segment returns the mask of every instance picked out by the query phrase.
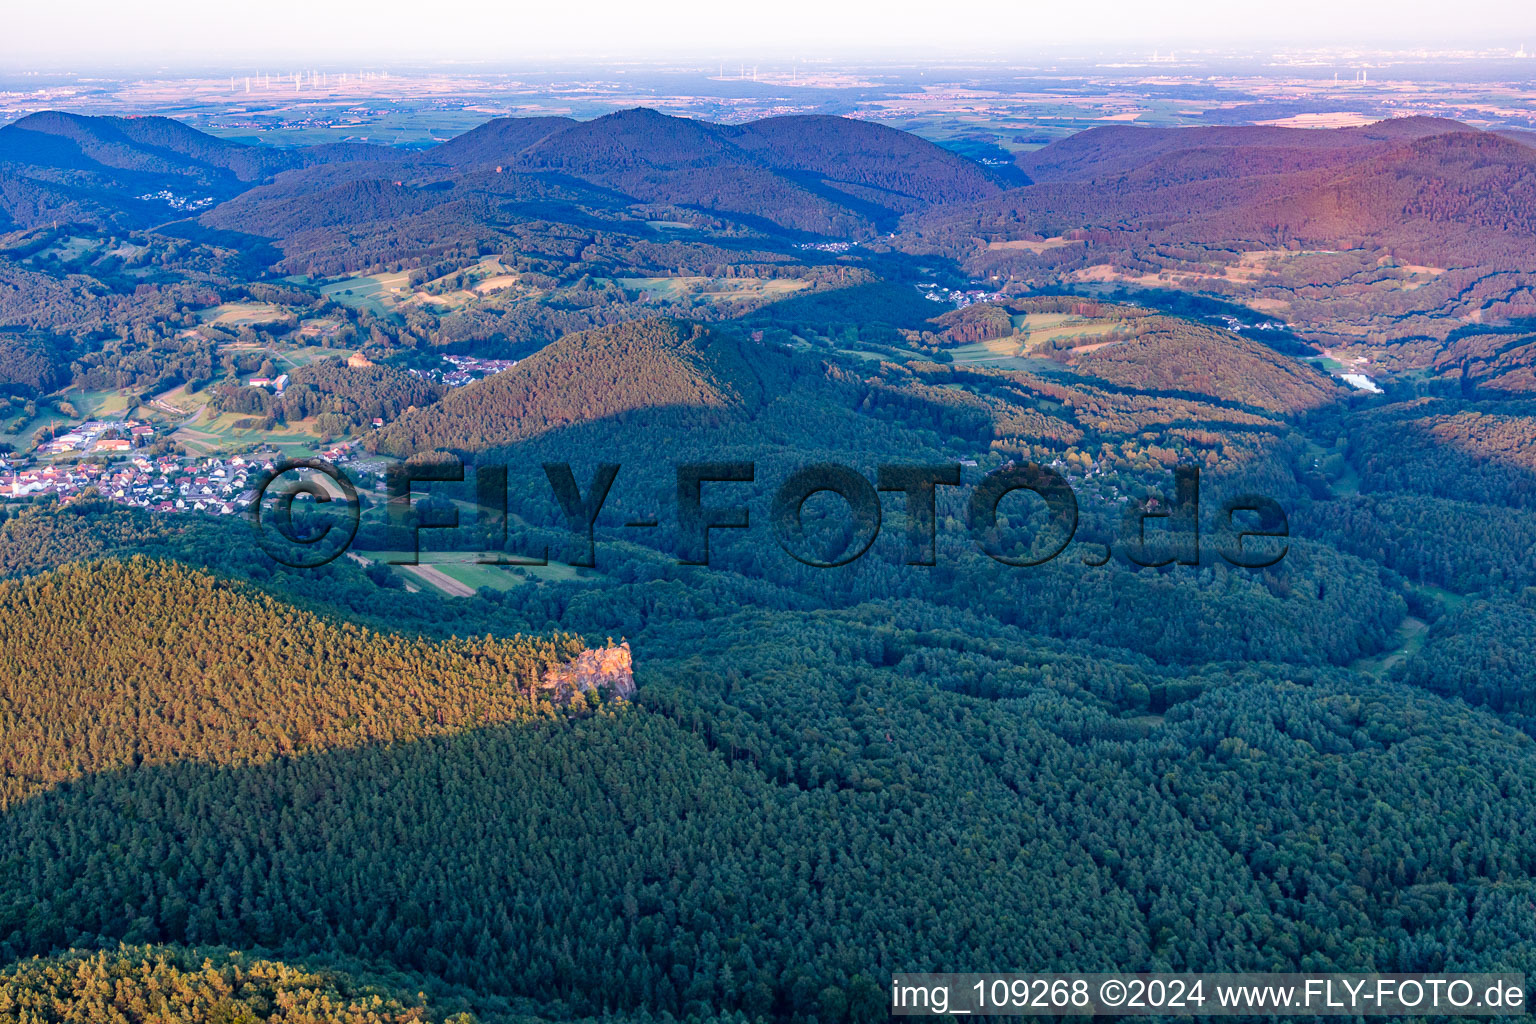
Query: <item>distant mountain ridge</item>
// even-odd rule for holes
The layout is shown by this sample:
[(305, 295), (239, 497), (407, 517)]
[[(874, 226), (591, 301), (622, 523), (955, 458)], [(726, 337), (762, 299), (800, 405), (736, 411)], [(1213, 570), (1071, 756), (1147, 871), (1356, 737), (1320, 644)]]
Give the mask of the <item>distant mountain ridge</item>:
[[(954, 204), (915, 215), (906, 225), (911, 237), (954, 254), (1072, 230), (1092, 240), (1094, 253), (1124, 247), (1131, 254), (1148, 246), (1196, 244), (1239, 250), (1286, 244), (1334, 249), (1364, 247), (1392, 250), (1410, 261), (1436, 266), (1527, 265), (1532, 255), (1531, 234), (1536, 224), (1536, 149), (1520, 141), (1445, 119), (1410, 117), (1349, 129), (1316, 130), (1271, 127), (1161, 128), (1105, 127), (1082, 132), (1020, 158), (1020, 165), (1037, 183), (969, 204)], [(1012, 253), (998, 252), (993, 260), (1012, 258)]]
[(299, 164), (292, 152), (248, 145), (210, 136), (168, 117), (89, 117), (50, 110), (27, 116), (0, 129), (0, 161), (73, 169), (90, 167), (163, 174), (185, 174), (197, 169), (228, 172), (240, 181), (251, 181)]
[(1313, 166), (1336, 161), (1341, 152), (1392, 140), (1416, 139), (1442, 134), (1475, 130), (1460, 122), (1443, 118), (1406, 117), (1354, 128), (1326, 130), (1257, 125), (1239, 126), (1160, 127), (1125, 125), (1094, 127), (1018, 157), (1016, 164), (1036, 182), (1100, 180), (1133, 171), (1173, 152), (1228, 150), (1262, 151), (1277, 161), (1285, 159), (1283, 154), (1313, 154)]
[(426, 159), (501, 161), (518, 170), (560, 170), (582, 177), (606, 177), (627, 169), (641, 168), (677, 170), (726, 164), (802, 175), (806, 178), (866, 187), (930, 202), (949, 202), (980, 198), (1000, 190), (985, 168), (909, 133), (867, 121), (824, 115), (788, 115), (732, 126), (668, 116), (642, 106), (581, 123), (563, 118), (503, 118), (474, 129), (425, 154)]
[(165, 221), (228, 199), (285, 171), (326, 163), (395, 159), (399, 155), (381, 147), (342, 144), (286, 149), (251, 145), (208, 135), (169, 117), (96, 117), (45, 110), (0, 127), (0, 226), (31, 227), (54, 221), (78, 221), (97, 227), (134, 228)]
[(693, 206), (765, 220), (784, 228), (823, 234), (862, 234), (903, 214), (937, 204), (978, 199), (1001, 192), (1001, 185), (987, 169), (909, 133), (869, 122), (823, 115), (791, 115), (731, 126), (665, 115), (647, 108), (633, 108), (583, 122), (551, 117), (497, 119), (421, 155), (419, 161), (459, 167), (494, 164), (505, 172), (562, 174), (641, 200)]
[[(895, 225), (896, 218), (937, 204), (982, 199), (1003, 191), (994, 173), (933, 143), (893, 128), (839, 117), (790, 115), (738, 126), (719, 125), (636, 107), (584, 122), (561, 117), (499, 118), (423, 153), (356, 144), (276, 149), (215, 138), (169, 118), (88, 117), (58, 112), (37, 113), (0, 129), (0, 216), (22, 228), (61, 218), (131, 227), (172, 218), (177, 210), (220, 204), (256, 186), (279, 184), (307, 168), (330, 164), (329, 182), (384, 179), (408, 190), (432, 185), (431, 205), (462, 198), (442, 191), (488, 187), (487, 173), (534, 178), (547, 190), (552, 179), (592, 187), (611, 204), (659, 203), (722, 214), (761, 229), (853, 238)], [(365, 195), (359, 204), (329, 199), (315, 216), (348, 223), (375, 218)], [(251, 199), (241, 213), (237, 229), (270, 238), (259, 203)], [(302, 199), (312, 193), (300, 186), (282, 200)], [(174, 196), (159, 203), (144, 197), (164, 190)], [(237, 227), (229, 217), (216, 226)], [(399, 216), (393, 205), (381, 215)]]

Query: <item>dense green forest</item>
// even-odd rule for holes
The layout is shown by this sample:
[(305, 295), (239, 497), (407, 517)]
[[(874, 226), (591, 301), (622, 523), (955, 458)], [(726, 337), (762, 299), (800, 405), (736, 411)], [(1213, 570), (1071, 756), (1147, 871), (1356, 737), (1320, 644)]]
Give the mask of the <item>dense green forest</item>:
[[(1494, 137), (1420, 120), (1330, 134), (1315, 148), (1283, 129), (1089, 131), (996, 170), (877, 124), (811, 116), (720, 126), (635, 109), (595, 120), (504, 118), (422, 153), (353, 145), (280, 150), (223, 143), (162, 119), (28, 118), (0, 130), (0, 398), (25, 423), (85, 392), (116, 392), (177, 424), (175, 401), (358, 441), (347, 461), (365, 497), (352, 557), (300, 570), (273, 561), (244, 517), (149, 513), (89, 489), (66, 500), (0, 495), (0, 1019), (45, 1021), (707, 1021), (854, 1024), (885, 1019), (893, 971), (1536, 971), (1535, 448), (1525, 325), (1469, 322), (1451, 337), (1421, 329), (1425, 303), (1483, 302), (1511, 317), (1529, 284), (1519, 267), (1529, 157)], [(780, 485), (812, 463), (844, 464), (875, 488), (883, 466), (939, 467), (931, 558), (913, 557), (911, 494), (880, 492), (881, 530), (860, 559), (819, 569), (859, 543), (844, 502), (824, 491), (803, 503), (795, 549), (772, 517)], [(440, 590), (393, 562), (379, 467), (454, 456), (466, 480), (416, 486), (416, 512), (458, 512), (458, 528), (418, 530), (424, 553), (548, 555), (547, 566), (472, 566), (474, 585)], [(1226, 300), (1282, 296), (1304, 312), (1401, 314), (1401, 336), (1349, 335), (1405, 373), (1352, 393), (1320, 370), (1319, 334)], [(1059, 526), (1036, 495), (1012, 491), (976, 526), (975, 501), (1028, 462), (1061, 475), (1078, 506), (1071, 539), (1044, 565), (1014, 565)], [(747, 511), (743, 528), (712, 530), (704, 566), (679, 515), (678, 464), (751, 462), (752, 478), (707, 483), (705, 505)], [(563, 462), (585, 496), (604, 465), (618, 465), (586, 565), (545, 466)], [(628, 643), (636, 687), (555, 687), (585, 650)], [(519, 365), (458, 388), (439, 385), (443, 354), (516, 355)], [(1257, 495), (1286, 514), (1287, 536), (1237, 538), (1257, 524), (1225, 506)], [(506, 467), (506, 517), (478, 516), (475, 468)], [(143, 195), (162, 188), (210, 201), (169, 226)], [(1199, 553), (1173, 506), (1199, 471)], [(1200, 300), (1149, 285), (1199, 273), (1222, 280)], [(241, 384), (287, 371), (283, 395)], [(1280, 555), (1258, 569), (1236, 564), (1254, 547)], [(1281, 212), (1275, 194), (1326, 198)]]
[(325, 434), (340, 434), (357, 427), (367, 427), (373, 420), (390, 421), (406, 411), (433, 404), (442, 394), (442, 389), (428, 380), (390, 366), (350, 366), (343, 360), (334, 357), (294, 369), (284, 391), (278, 396), (262, 388), (228, 384), (215, 389), (212, 404), (217, 410), (255, 414), (269, 419), (272, 424), (318, 417)]
[[(1373, 493), (1309, 503), (1299, 547), (1274, 576), (1062, 566), (1059, 575), (1001, 577), (949, 544), (950, 574), (876, 564), (833, 581), (748, 556), (696, 571), (604, 538), (597, 578), (451, 599), (381, 587), (350, 561), (308, 574), (262, 564), (232, 522), (166, 522), (109, 506), (28, 509), (0, 523), (13, 582), (5, 590), (13, 679), (56, 677), (65, 685), (12, 691), (11, 729), (56, 745), (14, 748), (38, 780), (6, 814), (3, 859), (21, 881), (0, 921), (10, 959), (118, 942), (229, 946), (296, 964), (321, 953), (350, 957), (372, 972), (427, 978), (488, 1021), (512, 1005), (552, 1017), (606, 1012), (858, 1021), (883, 1017), (882, 976), (899, 966), (1435, 969), (1525, 966), (1536, 821), (1527, 707), (1512, 689), (1494, 695), (1476, 681), (1524, 659), (1487, 646), (1525, 627), (1468, 606), (1484, 640), (1445, 617), (1397, 681), (1350, 670), (1346, 663), (1381, 646), (1415, 595), (1389, 571), (1484, 595), (1518, 617), (1518, 596), (1465, 549), (1466, 568), (1423, 560), (1445, 528), (1425, 502), (1423, 525), (1385, 549), (1333, 515), (1361, 502), (1411, 499)], [(514, 680), (503, 712), (466, 719), (470, 693), (503, 685), (479, 642), (400, 643), (345, 622), (437, 637), (565, 630), (626, 635), (636, 648), (638, 697), (576, 711), (530, 705)], [(55, 562), (144, 550), (246, 580), (250, 591), (148, 561), (49, 571)], [(127, 689), (87, 715), (59, 715), (86, 679), (122, 679)], [(1435, 669), (1459, 637), (1490, 652), (1464, 683)], [(1346, 578), (1297, 587), (1314, 563)], [(1477, 522), (1479, 505), (1445, 507), (1448, 522)], [(1317, 543), (1350, 537), (1357, 562)], [(198, 679), (227, 681), (205, 705)], [(37, 845), (48, 822), (76, 823)], [(381, 658), (408, 671), (369, 676)], [(1317, 646), (1337, 626), (1342, 649)], [(1047, 597), (1051, 578), (1077, 589)]]
[[(51, 687), (11, 713), (14, 732), (83, 752), (126, 730), (139, 747), (127, 761), (103, 747), (101, 773), (40, 791), (8, 810), (0, 854), (18, 882), (0, 917), (11, 957), (117, 939), (265, 948), (287, 959), (329, 950), (504, 998), (528, 997), (575, 1014), (606, 1009), (864, 1019), (884, 1016), (878, 980), (896, 964), (955, 969), (976, 961), (1064, 968), (1093, 966), (1408, 969), (1522, 964), (1520, 915), (1535, 852), (1530, 739), (1486, 715), (1397, 683), (1374, 683), (1353, 672), (1264, 665), (1169, 669), (1126, 652), (1051, 641), (921, 603), (884, 601), (843, 611), (741, 611), (646, 626), (638, 636), (640, 698), (582, 714), (494, 715), (471, 727), (435, 692), (451, 674), (420, 683), (360, 680), (354, 697), (332, 685), (303, 704), (260, 681), (161, 696), (155, 666), (217, 657), (225, 629), (299, 641), (321, 665), (375, 639), (345, 629), (333, 640), (309, 618), (151, 563), (107, 564), (10, 585), (7, 620), (21, 604), (99, 605), (107, 617), (43, 639), (33, 659), (110, 657), (119, 644), (146, 673), (118, 703), (139, 716), (169, 711), (167, 723), (114, 727), (110, 715), (59, 715)], [(274, 714), (330, 715), (343, 717), (292, 752), (267, 750), (261, 733)], [(373, 721), (400, 738), (384, 745), (357, 744), (355, 730)], [(246, 754), (220, 730), (247, 719), (259, 724)], [(208, 644), (166, 624), (204, 622)], [(157, 757), (204, 740), (202, 756)], [(259, 674), (263, 656), (229, 651)], [(378, 716), (403, 703), (400, 726)]]
[[(561, 549), (563, 520), (538, 475), (540, 461), (572, 458), (582, 486), (597, 459), (623, 461), (591, 574), (451, 598), (401, 589), (347, 558), (310, 572), (272, 565), (241, 521), (162, 518), (93, 501), (12, 509), (0, 524), (7, 679), (7, 792), (0, 856), (15, 884), (0, 907), (0, 955), (12, 961), (120, 943), (219, 946), (300, 966), (317, 956), (348, 957), (358, 978), (418, 977), (428, 1004), (494, 1021), (513, 1011), (552, 1018), (604, 1013), (859, 1022), (884, 1017), (883, 978), (897, 968), (1440, 969), (1526, 967), (1536, 832), (1531, 714), (1519, 637), (1529, 615), (1518, 568), (1527, 513), (1485, 494), (1445, 499), (1366, 471), (1369, 438), (1390, 407), (1267, 413), (1227, 397), (1219, 377), (1206, 398), (918, 361), (862, 373), (834, 355), (769, 346), (721, 329), (659, 320), (571, 338), (507, 373), (444, 398), (441, 422), (409, 414), (390, 429), (447, 430), (422, 442), (507, 461), (514, 473), (512, 550)], [(935, 566), (905, 566), (898, 528), (853, 566), (817, 571), (787, 557), (765, 537), (720, 538), (712, 567), (678, 566), (670, 524), (646, 547), (623, 532), (628, 515), (665, 509), (673, 459), (756, 457), (761, 477), (736, 493), (762, 523), (775, 485), (804, 461), (934, 462), (974, 450), (977, 428), (1023, 430), (1033, 449), (1062, 452), (1083, 498), (1082, 548), (1035, 570), (1011, 570), (982, 555), (962, 527), (963, 496), (942, 496)], [(1167, 493), (1170, 469), (1204, 451), (1213, 488), (1265, 484), (1295, 511), (1290, 554), (1271, 569), (1083, 564), (1092, 544), (1119, 544), (1116, 493)], [(532, 678), (575, 646), (517, 636), (626, 637), (635, 649), (637, 695), (558, 706), (529, 691)], [(1412, 615), (1436, 619), (1419, 646), (1382, 671), (1369, 668)], [(1016, 529), (1036, 521), (1025, 505), (1007, 514)], [(1361, 492), (1334, 493), (1353, 465)], [(41, 966), (25, 990), (53, 992)], [(1441, 549), (1446, 534), (1487, 543)]]

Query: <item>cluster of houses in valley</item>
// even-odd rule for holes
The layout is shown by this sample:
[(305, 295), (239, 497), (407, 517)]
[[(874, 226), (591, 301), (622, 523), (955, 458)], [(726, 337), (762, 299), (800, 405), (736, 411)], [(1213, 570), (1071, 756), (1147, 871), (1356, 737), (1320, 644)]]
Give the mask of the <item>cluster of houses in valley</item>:
[(989, 292), (981, 289), (959, 290), (933, 285), (925, 293), (925, 298), (931, 301), (951, 304), (957, 309), (976, 303), (1001, 302), (1005, 297), (1001, 292)]
[(147, 193), (137, 197), (140, 201), (164, 203), (177, 211), (192, 211), (204, 209), (213, 205), (215, 200), (211, 197), (185, 197), (167, 190), (161, 190), (157, 192)]
[[(249, 510), (262, 476), (288, 457), (276, 450), (265, 449), (249, 454), (202, 455), (133, 453), (121, 460), (91, 459), (75, 462), (36, 463), (31, 457), (0, 454), (0, 501), (52, 496), (66, 503), (90, 489), (111, 502), (161, 513), (197, 512), (213, 515), (235, 515)], [(320, 458), (339, 466), (354, 465), (356, 473), (383, 472), (383, 462), (365, 458), (357, 442), (348, 440), (318, 453)]]
[(517, 365), (518, 360), (502, 360), (456, 355), (449, 355), (442, 357), (453, 366), (454, 370), (431, 374), (449, 387), (461, 387), (483, 377), (502, 372)]
[(39, 445), (38, 453), (44, 455), (123, 453), (148, 444), (153, 440), (154, 430), (149, 424), (135, 420), (88, 420)]
[(1289, 324), (1279, 321), (1267, 321), (1246, 325), (1237, 317), (1229, 315), (1219, 315), (1215, 318), (1220, 320), (1229, 331), (1240, 333), (1245, 330), (1272, 331), (1286, 330), (1290, 328)]
[(152, 457), (140, 454), (122, 462), (104, 464), (97, 462), (59, 463), (26, 467), (0, 464), (0, 498), (32, 498), (51, 495), (66, 501), (93, 487), (103, 497), (120, 504), (167, 513), (191, 511), (231, 515), (246, 510), (254, 496), (253, 478), (273, 466), (279, 455), (188, 458), (175, 455)]
[(803, 250), (833, 253), (845, 253), (861, 244), (857, 241), (829, 241), (827, 242), (808, 242), (796, 244), (796, 248)]

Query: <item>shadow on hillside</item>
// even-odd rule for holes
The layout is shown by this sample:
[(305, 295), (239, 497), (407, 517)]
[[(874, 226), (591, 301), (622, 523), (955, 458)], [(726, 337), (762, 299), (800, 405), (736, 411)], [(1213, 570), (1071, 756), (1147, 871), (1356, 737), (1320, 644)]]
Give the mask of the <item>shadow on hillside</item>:
[(834, 331), (846, 327), (862, 328), (881, 327), (920, 330), (933, 328), (930, 320), (950, 310), (950, 306), (928, 300), (912, 285), (882, 281), (791, 296), (762, 306), (742, 316), (738, 321), (747, 327), (782, 326), (792, 330), (799, 325), (819, 332)]
[[(709, 906), (709, 894), (734, 892), (743, 882), (777, 905), (794, 906), (795, 867), (764, 855), (777, 814), (761, 805), (774, 796), (666, 720), (627, 709), (580, 719), (493, 727), (389, 746), (317, 753), (239, 768), (185, 762), (106, 773), (57, 786), (8, 811), (0, 821), (0, 859), (10, 877), (0, 917), (0, 949), (7, 960), (61, 948), (121, 940), (262, 948), (290, 955), (341, 953), (428, 974), (494, 994), (570, 1000), (586, 1012), (640, 1003), (654, 994), (635, 985), (633, 955), (639, 951), (667, 964), (679, 907)], [(750, 913), (740, 905), (720, 912), (718, 928), (729, 935), (749, 927)], [(643, 909), (623, 894), (646, 893)]]
[(1536, 403), (1524, 400), (1471, 402), (1449, 399), (1429, 399), (1386, 406), (1363, 413), (1349, 439), (1349, 457), (1360, 470), (1362, 491), (1418, 493), (1481, 504), (1536, 510)]

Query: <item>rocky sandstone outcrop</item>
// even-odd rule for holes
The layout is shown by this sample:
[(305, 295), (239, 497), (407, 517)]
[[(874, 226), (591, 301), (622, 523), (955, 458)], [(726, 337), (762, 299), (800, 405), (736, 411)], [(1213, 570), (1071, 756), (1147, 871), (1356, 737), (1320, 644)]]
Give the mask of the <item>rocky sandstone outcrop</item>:
[(573, 661), (547, 670), (541, 684), (542, 688), (553, 693), (556, 700), (565, 701), (594, 689), (603, 689), (618, 697), (629, 698), (635, 690), (630, 647), (627, 641), (616, 645), (610, 640), (606, 647), (583, 650)]

